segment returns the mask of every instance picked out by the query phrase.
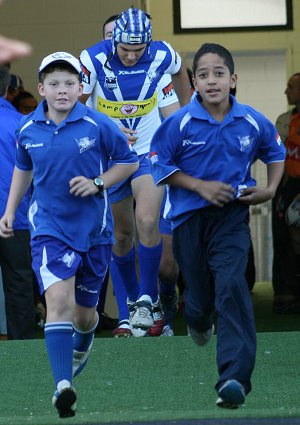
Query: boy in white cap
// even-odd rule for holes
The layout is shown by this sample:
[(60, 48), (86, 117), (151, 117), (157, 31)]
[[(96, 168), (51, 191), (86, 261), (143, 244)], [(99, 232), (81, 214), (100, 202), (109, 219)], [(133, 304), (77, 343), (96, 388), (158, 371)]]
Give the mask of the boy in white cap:
[[(79, 374), (87, 362), (91, 349), (98, 320), (96, 309), (100, 288), (110, 260), (113, 241), (113, 220), (107, 196), (107, 189), (133, 173), (138, 167), (137, 156), (128, 145), (126, 137), (106, 116), (85, 106), (77, 100), (82, 93), (80, 61), (67, 52), (56, 52), (43, 59), (39, 69), (39, 94), (45, 98), (34, 112), (24, 117), (17, 133), (18, 149), (10, 193), (5, 213), (0, 222), (0, 237), (13, 237), (12, 225), (18, 204), (34, 178), (34, 188), (28, 216), (30, 225), (33, 266), (40, 286), (41, 293), (45, 293), (47, 308), (47, 321), (45, 327), (45, 337), (48, 354), (56, 389), (53, 398), (53, 404), (57, 409), (60, 417), (75, 416), (77, 395), (72, 385), (72, 377)], [(114, 166), (108, 170), (109, 157), (114, 159)]]

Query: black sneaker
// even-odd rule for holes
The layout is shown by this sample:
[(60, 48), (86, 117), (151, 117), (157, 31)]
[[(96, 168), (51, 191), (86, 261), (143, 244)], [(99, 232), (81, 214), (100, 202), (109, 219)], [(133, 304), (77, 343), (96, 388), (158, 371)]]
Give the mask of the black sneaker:
[(76, 403), (77, 397), (75, 389), (69, 384), (61, 388), (56, 390), (52, 399), (52, 404), (57, 410), (60, 418), (66, 418), (75, 416), (76, 408)]

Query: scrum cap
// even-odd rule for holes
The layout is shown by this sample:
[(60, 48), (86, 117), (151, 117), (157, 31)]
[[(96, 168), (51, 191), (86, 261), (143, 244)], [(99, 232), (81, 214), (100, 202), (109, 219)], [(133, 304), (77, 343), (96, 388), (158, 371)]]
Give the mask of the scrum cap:
[(118, 43), (131, 44), (135, 45), (138, 44), (150, 43), (152, 36), (152, 27), (150, 21), (151, 17), (143, 11), (133, 7), (131, 7), (123, 12), (120, 16), (116, 19), (113, 31), (112, 39), (113, 47)]

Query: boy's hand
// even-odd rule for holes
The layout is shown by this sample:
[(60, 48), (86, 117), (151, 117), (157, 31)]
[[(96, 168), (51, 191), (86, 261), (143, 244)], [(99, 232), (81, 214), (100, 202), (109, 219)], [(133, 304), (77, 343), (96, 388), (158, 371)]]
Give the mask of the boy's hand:
[(92, 196), (98, 194), (99, 192), (98, 188), (94, 185), (93, 179), (89, 179), (83, 176), (76, 176), (69, 181), (70, 189), (70, 194), (74, 194), (72, 195), (77, 196), (83, 197)]
[(1, 218), (0, 223), (0, 237), (7, 238), (14, 236), (13, 228), (14, 216), (11, 216), (5, 215)]
[(199, 185), (199, 190), (196, 191), (205, 199), (210, 202), (214, 205), (219, 207), (223, 207), (226, 203), (230, 202), (234, 198), (235, 190), (231, 185), (217, 181), (201, 181), (201, 185)]
[(241, 190), (241, 195), (238, 199), (243, 203), (247, 204), (248, 205), (255, 205), (266, 202), (267, 201), (273, 198), (274, 194), (270, 189), (266, 188), (260, 188), (256, 186), (251, 187)]

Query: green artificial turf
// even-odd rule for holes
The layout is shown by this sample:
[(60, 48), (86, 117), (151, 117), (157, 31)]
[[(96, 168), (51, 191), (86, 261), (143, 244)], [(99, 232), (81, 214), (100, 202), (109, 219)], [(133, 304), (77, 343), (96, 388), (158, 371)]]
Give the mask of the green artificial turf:
[(60, 420), (50, 402), (54, 389), (44, 341), (40, 333), (40, 339), (25, 341), (0, 341), (1, 390), (0, 395), (0, 425), (46, 425), (67, 424), (78, 425), (130, 421), (171, 420), (184, 419), (300, 417), (300, 315), (277, 315), (272, 312), (272, 287), (270, 282), (257, 282), (254, 287), (252, 295), (258, 335), (258, 345), (256, 366), (253, 376), (253, 390), (247, 398), (245, 406), (235, 411), (220, 409), (215, 406), (216, 394), (214, 388), (217, 378), (215, 359), (216, 335), (206, 347), (197, 347), (186, 334), (186, 329), (181, 310), (175, 318), (175, 338), (147, 338), (113, 339), (110, 331), (101, 331), (95, 340), (91, 357), (84, 372), (73, 381), (78, 394), (77, 413), (75, 418)]
[[(226, 410), (215, 407), (216, 396), (214, 387), (217, 377), (215, 361), (215, 335), (208, 346), (202, 348), (195, 345), (189, 337), (161, 338), (132, 338), (128, 339), (96, 338), (91, 357), (85, 370), (73, 381), (78, 393), (77, 413), (75, 418), (64, 419), (63, 423), (76, 425), (129, 421), (178, 419), (235, 418), (300, 417), (299, 395), (300, 391), (300, 332), (291, 332), (271, 333), (258, 333), (258, 347), (256, 368), (253, 377), (253, 390), (246, 399), (246, 404), (237, 410)], [(0, 425), (53, 425), (61, 423), (51, 403), (53, 392), (53, 384), (46, 353), (44, 341), (40, 340), (1, 342), (0, 347), (1, 381), (0, 404)]]

